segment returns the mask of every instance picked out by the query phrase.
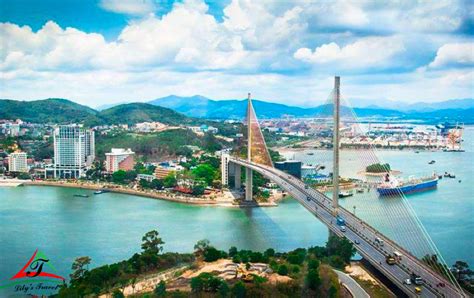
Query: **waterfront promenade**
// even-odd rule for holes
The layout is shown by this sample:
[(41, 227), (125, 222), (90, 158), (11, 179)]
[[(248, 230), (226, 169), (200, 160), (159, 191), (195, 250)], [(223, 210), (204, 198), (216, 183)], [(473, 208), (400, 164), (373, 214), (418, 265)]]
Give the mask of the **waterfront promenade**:
[[(258, 203), (241, 205), (236, 203), (234, 197), (230, 191), (223, 191), (214, 193), (203, 197), (187, 196), (160, 190), (140, 190), (114, 184), (100, 184), (88, 182), (47, 181), (23, 181), (23, 185), (45, 186), (73, 188), (84, 189), (96, 191), (97, 190), (105, 190), (110, 192), (133, 195), (144, 197), (188, 204), (209, 206), (232, 207), (273, 207), (277, 206), (276, 201), (262, 202)], [(281, 200), (281, 197), (276, 198)]]

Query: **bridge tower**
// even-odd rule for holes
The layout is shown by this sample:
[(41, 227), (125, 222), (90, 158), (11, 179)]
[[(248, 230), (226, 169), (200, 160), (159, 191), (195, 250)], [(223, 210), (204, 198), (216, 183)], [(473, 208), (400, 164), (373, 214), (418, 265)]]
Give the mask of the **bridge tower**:
[[(252, 152), (252, 129), (251, 116), (253, 109), (251, 99), (251, 93), (248, 93), (247, 117), (247, 141), (248, 139), (247, 146), (247, 159), (250, 163), (252, 160), (251, 156)], [(252, 201), (253, 191), (253, 176), (252, 169), (246, 167), (246, 180), (245, 197), (245, 201)]]
[(334, 96), (333, 109), (334, 126), (333, 137), (333, 184), (332, 205), (334, 214), (338, 214), (339, 183), (339, 139), (340, 141), (339, 135), (340, 131), (339, 127), (340, 121), (340, 76), (335, 76)]

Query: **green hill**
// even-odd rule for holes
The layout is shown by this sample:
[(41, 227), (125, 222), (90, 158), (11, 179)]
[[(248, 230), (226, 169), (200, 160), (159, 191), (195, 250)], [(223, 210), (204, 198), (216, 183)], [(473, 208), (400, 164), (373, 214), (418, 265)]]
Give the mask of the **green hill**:
[(144, 103), (131, 103), (129, 104), (123, 104), (101, 111), (98, 115), (101, 119), (102, 122), (109, 124), (119, 124), (123, 123), (132, 124), (139, 122), (152, 121), (156, 121), (171, 125), (175, 125), (191, 123), (192, 119), (184, 115), (167, 108), (165, 108)]
[(194, 119), (167, 108), (152, 105), (145, 103), (132, 103), (119, 105), (99, 112), (89, 107), (81, 105), (65, 99), (59, 99), (51, 98), (49, 99), (30, 101), (21, 101), (5, 99), (0, 99), (0, 119), (7, 119), (11, 120), (20, 119), (24, 121), (36, 123), (55, 123), (59, 124), (76, 123), (82, 123), (87, 126), (91, 126), (105, 124), (131, 124), (148, 121), (158, 121), (168, 125), (189, 124), (194, 123)]
[(53, 98), (31, 101), (22, 101), (3, 99), (0, 100), (0, 119), (9, 119), (13, 120), (18, 118), (24, 121), (39, 123), (72, 123), (96, 121), (98, 112), (89, 107), (81, 105), (65, 99)]

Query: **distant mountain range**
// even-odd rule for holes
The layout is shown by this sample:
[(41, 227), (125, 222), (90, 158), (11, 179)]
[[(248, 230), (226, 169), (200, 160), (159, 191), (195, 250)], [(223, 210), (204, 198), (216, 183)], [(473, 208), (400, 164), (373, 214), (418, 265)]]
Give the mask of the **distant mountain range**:
[[(246, 110), (247, 100), (224, 100), (218, 101), (209, 99), (202, 96), (182, 97), (172, 95), (145, 103), (131, 103), (121, 104), (101, 110), (96, 110), (73, 102), (66, 99), (48, 99), (32, 101), (21, 101), (4, 99), (0, 100), (0, 119), (15, 119), (19, 118), (25, 121), (40, 123), (84, 123), (88, 125), (115, 124), (125, 123), (130, 124), (146, 121), (157, 121), (171, 125), (204, 122), (197, 119), (244, 119)], [(354, 113), (359, 117), (389, 117), (404, 120), (419, 120), (432, 123), (451, 121), (474, 124), (474, 99), (461, 99), (433, 104), (429, 104), (421, 111), (422, 104), (413, 104), (411, 110), (401, 110), (380, 108), (375, 106), (366, 108), (356, 108), (352, 110), (346, 107), (341, 107), (341, 115), (346, 116)], [(311, 108), (304, 108), (257, 100), (253, 100), (253, 104), (259, 119), (272, 118), (279, 118), (287, 116), (298, 117), (312, 117), (332, 114), (332, 105), (322, 105)], [(446, 107), (457, 107), (461, 104), (463, 108), (443, 108)]]
[[(354, 108), (353, 111), (358, 117), (369, 117), (373, 116), (388, 117), (396, 117), (402, 119), (420, 119), (438, 121), (449, 120), (470, 123), (474, 122), (474, 99), (457, 99), (434, 103), (417, 103), (409, 105), (398, 105), (398, 109), (390, 109), (373, 106), (362, 108)], [(188, 97), (183, 97), (173, 95), (153, 100), (148, 103), (169, 108), (182, 113), (188, 116), (201, 118), (216, 119), (242, 119), (245, 115), (247, 103), (245, 99), (239, 100), (222, 100), (216, 101), (199, 95)], [(332, 105), (322, 105), (311, 108), (304, 108), (257, 100), (252, 101), (258, 117), (262, 119), (267, 118), (280, 118), (285, 116), (304, 117), (313, 117), (319, 115), (327, 115), (332, 113)], [(341, 107), (341, 115), (347, 115), (352, 112), (348, 107)]]

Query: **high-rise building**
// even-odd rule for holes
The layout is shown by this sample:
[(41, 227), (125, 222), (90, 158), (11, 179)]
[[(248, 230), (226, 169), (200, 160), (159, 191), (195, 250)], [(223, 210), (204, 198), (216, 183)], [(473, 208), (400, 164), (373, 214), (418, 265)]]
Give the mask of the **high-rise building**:
[(12, 172), (28, 172), (27, 159), (27, 154), (24, 152), (14, 152), (16, 153), (11, 153), (8, 158), (9, 171)]
[(115, 171), (121, 170), (128, 171), (134, 169), (134, 152), (129, 149), (116, 148), (112, 148), (110, 153), (106, 153), (106, 171), (110, 173), (117, 172)]
[(90, 168), (95, 158), (95, 143), (94, 132), (93, 130), (85, 129), (77, 125), (66, 125), (55, 128), (54, 133), (54, 162), (53, 169), (55, 178), (78, 178), (84, 175), (86, 170)]

